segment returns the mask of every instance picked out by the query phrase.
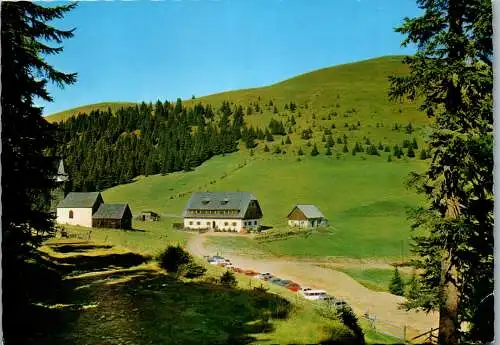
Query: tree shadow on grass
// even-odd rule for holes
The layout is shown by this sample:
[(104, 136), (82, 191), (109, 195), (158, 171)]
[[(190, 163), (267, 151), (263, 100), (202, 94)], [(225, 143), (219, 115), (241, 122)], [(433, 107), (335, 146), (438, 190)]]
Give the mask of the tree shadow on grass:
[(75, 244), (65, 244), (57, 245), (59, 244), (52, 245), (50, 246), (52, 250), (53, 250), (60, 253), (69, 253), (82, 252), (86, 252), (90, 250), (103, 249), (109, 249), (113, 247), (112, 245), (106, 245), (84, 244), (77, 244), (73, 243)]
[[(10, 303), (4, 313), (6, 344), (54, 344), (203, 344), (248, 344), (255, 341), (255, 334), (273, 332), (273, 320), (288, 318), (292, 305), (280, 296), (259, 291), (233, 289), (201, 281), (184, 282), (164, 273), (138, 267), (134, 269), (133, 263), (139, 264), (145, 261), (126, 253), (95, 256), (79, 255), (55, 259), (40, 256), (25, 269), (26, 275), (22, 285), (29, 288), (16, 297), (30, 296), (29, 301), (19, 309), (17, 305)], [(74, 267), (84, 267), (92, 273), (110, 268), (110, 263), (121, 262), (120, 270), (72, 277), (68, 279), (63, 279), (68, 273), (68, 261)]]

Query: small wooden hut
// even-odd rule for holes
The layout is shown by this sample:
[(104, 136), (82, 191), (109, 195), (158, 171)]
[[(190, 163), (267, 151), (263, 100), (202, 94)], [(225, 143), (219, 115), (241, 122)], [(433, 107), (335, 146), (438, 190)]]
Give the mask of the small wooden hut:
[(160, 218), (159, 214), (153, 211), (145, 210), (147, 211), (142, 211), (136, 218), (137, 220), (144, 221), (158, 221)]
[(130, 229), (132, 229), (132, 214), (128, 204), (101, 204), (97, 212), (93, 214), (92, 219), (92, 227), (103, 228)]

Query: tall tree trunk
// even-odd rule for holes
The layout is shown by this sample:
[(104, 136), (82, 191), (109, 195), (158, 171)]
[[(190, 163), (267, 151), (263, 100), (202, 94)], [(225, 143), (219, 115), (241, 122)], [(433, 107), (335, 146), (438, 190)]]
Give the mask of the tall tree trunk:
[[(455, 265), (452, 261), (453, 252), (452, 249), (444, 248), (442, 260), (441, 279), (441, 300), (439, 322), (438, 344), (443, 345), (454, 345), (458, 344), (458, 313), (459, 293), (457, 285), (458, 281), (458, 273)], [(445, 218), (456, 219), (460, 213), (460, 204), (458, 198), (451, 196), (447, 201), (447, 206)]]
[(439, 326), (438, 344), (443, 345), (453, 345), (458, 344), (458, 308), (459, 296), (458, 289), (456, 284), (457, 280), (457, 270), (451, 260), (451, 252), (446, 251), (443, 258), (441, 277), (441, 293), (442, 299), (440, 307)]

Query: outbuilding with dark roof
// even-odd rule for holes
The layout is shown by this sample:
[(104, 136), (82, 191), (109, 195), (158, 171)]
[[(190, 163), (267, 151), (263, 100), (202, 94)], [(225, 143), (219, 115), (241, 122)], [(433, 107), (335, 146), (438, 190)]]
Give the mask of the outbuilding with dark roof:
[(132, 214), (128, 204), (101, 204), (97, 212), (93, 214), (92, 219), (92, 227), (101, 228), (132, 229)]
[(310, 204), (299, 204), (294, 206), (294, 207), (287, 217), (289, 226), (294, 227), (307, 228), (328, 226), (328, 221), (316, 205)]

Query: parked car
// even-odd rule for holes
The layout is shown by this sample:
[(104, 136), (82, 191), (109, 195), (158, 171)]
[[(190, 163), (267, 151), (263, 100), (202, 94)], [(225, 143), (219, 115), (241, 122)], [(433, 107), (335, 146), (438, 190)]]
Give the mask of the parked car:
[(258, 273), (252, 270), (245, 270), (243, 273), (248, 276), (254, 276), (258, 275)]
[(282, 280), (276, 283), (276, 284), (281, 286), (284, 287), (292, 281), (289, 280)]
[(271, 274), (272, 273), (264, 272), (266, 273), (261, 273), (256, 276), (257, 279), (266, 280), (267, 280), (273, 277)]
[(325, 302), (332, 306), (336, 308), (340, 308), (347, 305), (348, 304), (344, 301), (340, 299), (335, 298), (337, 297), (327, 295), (327, 296), (324, 297), (320, 299), (323, 302)]
[(218, 264), (225, 263), (227, 259), (223, 258), (225, 257), (217, 256), (211, 256), (213, 257), (209, 257), (207, 261), (211, 264), (217, 265)]
[(307, 290), (303, 290), (302, 293), (305, 298), (311, 300), (317, 300), (322, 299), (327, 296), (327, 295), (326, 291), (322, 290), (318, 290), (308, 289)]
[(268, 280), (271, 283), (278, 285), (280, 285), (280, 284), (282, 281), (282, 279), (278, 277), (273, 277)]

